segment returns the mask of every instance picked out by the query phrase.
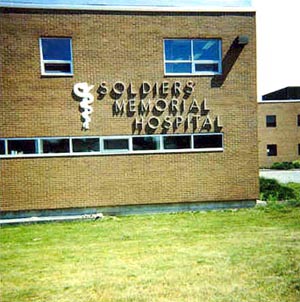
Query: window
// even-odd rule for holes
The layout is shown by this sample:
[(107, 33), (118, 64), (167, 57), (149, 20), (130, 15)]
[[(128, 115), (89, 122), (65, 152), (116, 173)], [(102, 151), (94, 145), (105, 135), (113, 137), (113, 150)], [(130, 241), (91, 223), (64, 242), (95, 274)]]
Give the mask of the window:
[(72, 56), (72, 44), (70, 38), (40, 38), (40, 45), (41, 67), (41, 71), (42, 75), (55, 76), (68, 76), (73, 75)]
[(71, 156), (84, 156), (122, 154), (147, 154), (181, 152), (222, 152), (224, 148), (223, 143), (223, 133), (196, 133), (194, 134), (171, 134), (139, 135), (113, 136), (58, 137), (26, 138), (0, 138), (0, 158), (27, 157), (48, 157)]
[(300, 144), (298, 144), (298, 155), (300, 155)]
[(276, 127), (276, 115), (267, 115), (266, 118), (266, 127)]
[(42, 153), (67, 153), (70, 151), (69, 140), (70, 139), (58, 139), (52, 138), (54, 139), (43, 139), (41, 140), (42, 144)]
[(29, 139), (25, 140), (8, 140), (8, 153), (13, 155), (20, 154), (33, 154), (37, 153), (37, 143), (34, 139), (32, 140)]
[(77, 139), (72, 139), (72, 144), (73, 152), (99, 152), (100, 150), (99, 138), (75, 138)]
[(269, 144), (271, 145), (267, 145), (267, 156), (277, 156), (277, 145), (275, 144)]
[(221, 39), (167, 39), (164, 42), (164, 54), (165, 74), (170, 75), (175, 75), (179, 74), (184, 75), (210, 75), (221, 74), (222, 66), (221, 57)]
[(194, 148), (204, 149), (207, 148), (207, 149), (212, 148), (222, 148), (223, 146), (223, 138), (222, 134), (209, 134), (205, 135), (195, 135), (194, 138)]
[(166, 149), (187, 149), (191, 148), (191, 136), (189, 135), (185, 135), (187, 136), (167, 136), (163, 137), (163, 148)]
[(120, 138), (121, 139), (115, 138), (117, 139), (104, 139), (103, 142), (103, 146), (105, 151), (128, 151), (129, 149), (129, 141), (126, 137), (126, 139)]
[(300, 126), (300, 115), (298, 113), (297, 118), (297, 124), (299, 128)]
[(160, 148), (160, 138), (157, 136), (144, 136), (140, 137), (133, 137), (133, 151), (144, 150), (159, 150)]
[(3, 154), (1, 155), (5, 154), (5, 141), (4, 140), (0, 140), (0, 154)]

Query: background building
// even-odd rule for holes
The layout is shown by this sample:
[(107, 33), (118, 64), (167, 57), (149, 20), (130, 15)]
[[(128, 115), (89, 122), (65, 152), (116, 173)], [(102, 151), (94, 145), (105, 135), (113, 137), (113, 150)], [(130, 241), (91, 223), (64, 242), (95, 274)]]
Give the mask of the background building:
[(16, 5), (1, 8), (0, 21), (1, 32), (0, 41), (1, 61), (0, 80), (1, 100), (0, 105), (1, 211), (5, 214), (18, 211), (83, 209), (126, 206), (173, 205), (179, 206), (209, 204), (214, 206), (253, 205), (258, 196), (258, 177), (255, 13), (250, 9), (186, 10), (182, 8), (116, 8), (97, 6), (79, 9), (73, 6), (46, 8), (38, 5), (30, 8)]
[(274, 162), (293, 161), (300, 158), (300, 87), (287, 87), (263, 96), (263, 101), (259, 102), (258, 116), (259, 134), (259, 161), (260, 167), (270, 167)]

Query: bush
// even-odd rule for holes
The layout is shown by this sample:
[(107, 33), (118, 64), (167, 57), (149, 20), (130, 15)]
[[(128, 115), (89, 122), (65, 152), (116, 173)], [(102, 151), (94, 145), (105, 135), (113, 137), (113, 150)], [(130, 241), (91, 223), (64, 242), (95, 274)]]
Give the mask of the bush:
[(272, 169), (281, 170), (300, 169), (300, 160), (296, 160), (292, 162), (276, 162), (272, 164), (270, 168)]
[(271, 169), (282, 170), (289, 170), (294, 168), (293, 163), (291, 162), (276, 162), (272, 164)]
[(289, 183), (285, 185), (287, 186), (292, 189), (293, 189), (296, 196), (296, 200), (300, 201), (300, 183)]
[(300, 169), (300, 160), (296, 160), (292, 162), (295, 169)]
[(276, 201), (289, 200), (296, 199), (296, 195), (293, 189), (287, 186), (280, 184), (277, 180), (273, 179), (260, 178), (260, 197), (262, 200), (269, 201)]

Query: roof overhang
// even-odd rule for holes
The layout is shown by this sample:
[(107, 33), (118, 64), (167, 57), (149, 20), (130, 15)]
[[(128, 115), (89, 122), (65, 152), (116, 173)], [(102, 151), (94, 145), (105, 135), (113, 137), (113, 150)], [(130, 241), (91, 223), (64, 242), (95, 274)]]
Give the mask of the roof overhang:
[(0, 1), (0, 8), (9, 8), (32, 9), (60, 10), (75, 10), (98, 11), (126, 11), (149, 12), (255, 12), (255, 9), (252, 7), (233, 7), (227, 6), (222, 7), (210, 6), (153, 6), (149, 5), (141, 6), (121, 6), (97, 5), (63, 4), (49, 4), (27, 3), (15, 3), (8, 1)]
[(296, 99), (292, 100), (292, 99), (290, 100), (262, 100), (258, 101), (258, 104), (263, 104), (268, 105), (266, 104), (282, 103), (299, 103), (300, 101), (300, 99)]

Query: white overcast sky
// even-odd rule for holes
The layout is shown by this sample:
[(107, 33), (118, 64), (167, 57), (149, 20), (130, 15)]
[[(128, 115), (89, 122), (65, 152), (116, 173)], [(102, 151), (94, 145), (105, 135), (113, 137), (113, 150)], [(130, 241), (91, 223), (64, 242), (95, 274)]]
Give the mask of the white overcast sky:
[(65, 3), (72, 4), (83, 4), (126, 5), (140, 5), (187, 6), (220, 6), (246, 7), (251, 5), (257, 10), (257, 54), (258, 100), (264, 94), (289, 86), (300, 86), (300, 0), (0, 0), (0, 3), (30, 3), (57, 4)]
[(264, 94), (289, 86), (300, 86), (300, 32), (300, 0), (252, 0), (252, 3), (256, 9), (257, 13), (257, 58), (258, 80), (258, 95), (259, 99)]

